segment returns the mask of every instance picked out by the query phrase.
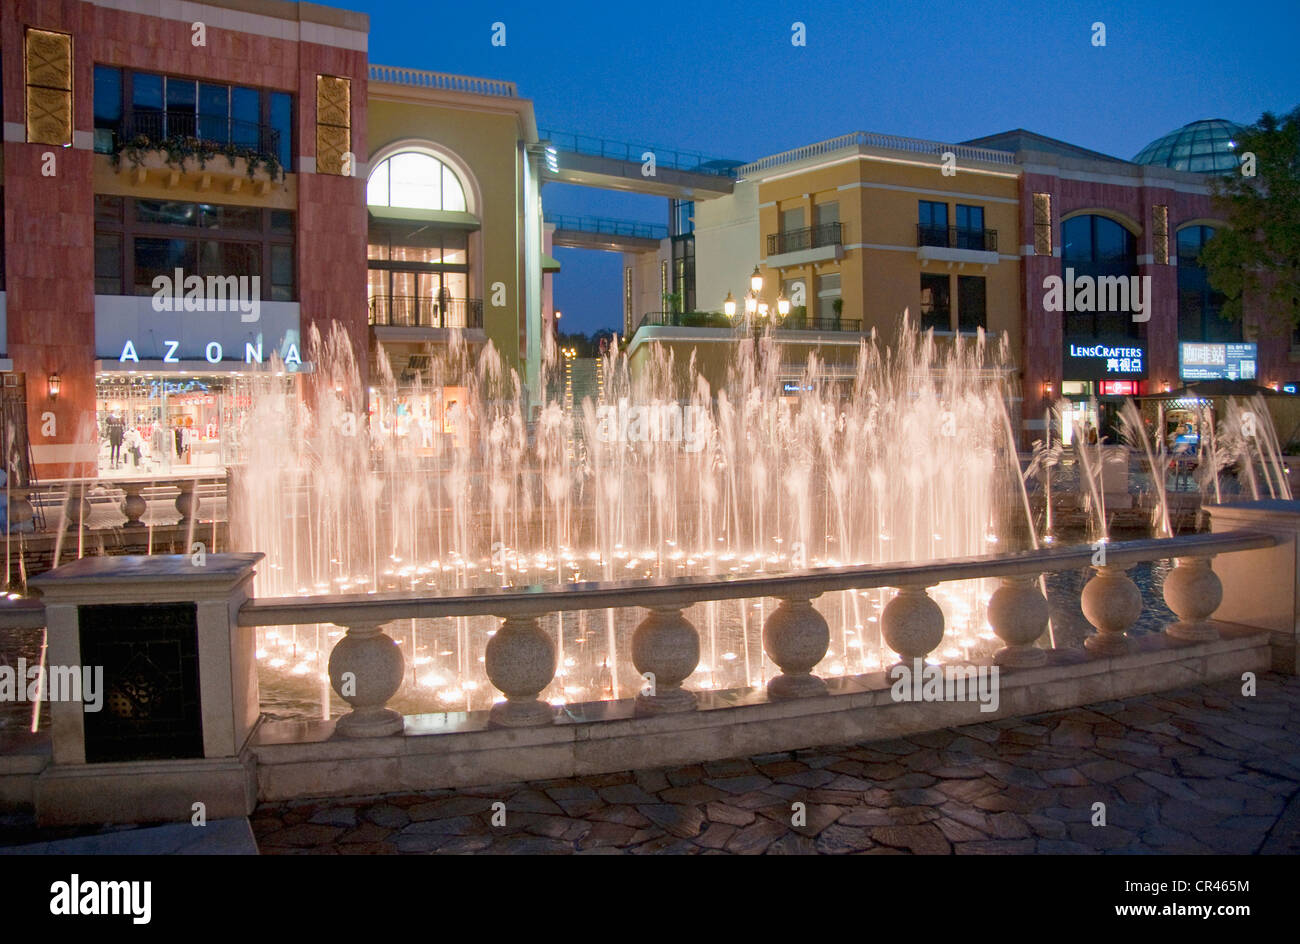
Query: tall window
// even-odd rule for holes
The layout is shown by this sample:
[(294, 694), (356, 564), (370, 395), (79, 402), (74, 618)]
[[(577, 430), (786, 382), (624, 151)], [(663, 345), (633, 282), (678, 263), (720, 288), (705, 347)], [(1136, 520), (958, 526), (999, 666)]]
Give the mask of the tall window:
[(293, 96), (289, 93), (95, 65), (94, 74), (94, 147), (98, 153), (111, 153), (123, 143), (142, 135), (156, 141), (181, 137), (198, 138), (213, 145), (246, 147), (275, 157), (286, 171), (292, 170), (293, 138)]
[(980, 206), (957, 204), (956, 209), (956, 248), (979, 250), (985, 250), (984, 229), (984, 208)]
[(689, 200), (670, 199), (670, 236), (683, 236), (694, 232), (694, 224), (693, 216), (694, 210), (694, 202)]
[(413, 151), (396, 154), (382, 161), (371, 171), (367, 191), (367, 203), (372, 206), (382, 206), (449, 211), (466, 211), (467, 206), (464, 187), (460, 179), (450, 167), (428, 154)]
[(946, 203), (930, 201), (918, 201), (918, 245), (946, 247), (948, 239), (948, 208)]
[(987, 329), (986, 296), (986, 279), (983, 277), (959, 275), (957, 279), (958, 286), (958, 330), (962, 332), (974, 332), (978, 329)]
[(841, 273), (828, 273), (817, 277), (817, 287), (818, 291), (816, 315), (818, 319), (833, 320), (839, 320), (835, 310), (835, 301), (841, 298)]
[(295, 270), (295, 219), (292, 211), (226, 205), (138, 199), (103, 194), (95, 196), (95, 293), (106, 295), (153, 295), (153, 280), (162, 274), (171, 279), (178, 267), (187, 276), (259, 276), (261, 300), (290, 301), (296, 299)]
[(948, 275), (921, 274), (921, 330), (931, 329), (946, 332), (952, 331), (950, 301), (950, 281)]
[(1178, 230), (1177, 238), (1179, 339), (1186, 341), (1242, 341), (1242, 327), (1240, 321), (1231, 322), (1219, 317), (1225, 297), (1210, 286), (1206, 270), (1199, 260), (1203, 245), (1216, 233), (1213, 227), (1194, 225)]
[(482, 300), (470, 297), (468, 233), (462, 229), (411, 222), (372, 222), (369, 234), (368, 292), (371, 324), (386, 326), (421, 327), (482, 327)]
[[(1105, 277), (1130, 277), (1138, 275), (1136, 256), (1136, 239), (1130, 231), (1111, 219), (1096, 215), (1082, 215), (1062, 222), (1062, 277), (1066, 276), (1066, 270), (1073, 270), (1074, 277), (1087, 276), (1095, 280)], [(1142, 336), (1140, 324), (1131, 320), (1135, 308), (1130, 297), (1128, 308), (1120, 311), (1064, 312), (1066, 336), (1102, 337), (1113, 336), (1136, 338)], [(1094, 296), (1094, 309), (1098, 305)]]

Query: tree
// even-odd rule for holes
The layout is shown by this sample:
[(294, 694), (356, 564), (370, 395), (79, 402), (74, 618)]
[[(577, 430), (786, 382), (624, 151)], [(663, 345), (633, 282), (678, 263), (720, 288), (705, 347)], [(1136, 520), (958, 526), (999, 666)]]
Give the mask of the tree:
[(1300, 324), (1300, 106), (1281, 118), (1267, 112), (1238, 137), (1237, 148), (1241, 161), (1238, 172), (1213, 181), (1214, 203), (1229, 226), (1219, 229), (1203, 248), (1199, 261), (1205, 266), (1211, 286), (1227, 297), (1221, 314), (1234, 321), (1241, 318), (1246, 294), (1263, 300), (1262, 325), (1283, 334)]

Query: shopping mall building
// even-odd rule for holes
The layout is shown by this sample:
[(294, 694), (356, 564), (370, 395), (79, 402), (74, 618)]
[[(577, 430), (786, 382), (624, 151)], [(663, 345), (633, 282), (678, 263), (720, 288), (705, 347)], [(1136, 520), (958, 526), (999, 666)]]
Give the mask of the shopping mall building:
[[(894, 339), (903, 312), (941, 339), (973, 337), (979, 330), (1008, 337), (1023, 445), (1042, 435), (1047, 404), (1066, 398), (1071, 416), (1106, 432), (1122, 399), (1177, 393), (1186, 383), (1209, 378), (1251, 383), (1294, 393), (1300, 377), (1300, 349), (1293, 336), (1265, 330), (1255, 301), (1248, 298), (1243, 322), (1224, 321), (1199, 259), (1200, 248), (1222, 222), (1211, 205), (1211, 175), (1237, 172), (1236, 124), (1215, 120), (1194, 122), (1152, 143), (1129, 162), (1021, 129), (955, 144), (860, 132), (771, 155), (738, 168), (733, 192), (677, 211), (670, 236), (656, 254), (625, 255), (625, 323), (634, 364), (667, 347), (683, 362), (691, 351), (715, 384), (725, 375), (725, 354), (740, 334), (724, 319), (664, 313), (658, 298), (668, 292), (702, 310), (722, 310), (727, 297), (742, 298), (756, 269), (764, 308), (773, 316), (784, 297), (790, 314), (769, 320), (782, 351), (783, 383), (795, 387), (810, 349), (832, 363), (851, 359), (863, 331)], [(1107, 288), (1104, 301), (1065, 291), (1065, 282), (1082, 287), (1081, 279)]]
[[(213, 0), (200, 4), (163, 0), (20, 0), (3, 6), (3, 283), (0, 294), (4, 415), (11, 470), (41, 478), (218, 470), (239, 453), (238, 433), (252, 382), (317, 370), (314, 334), (327, 336), (336, 323), (351, 341), (361, 388), (390, 376), (401, 385), (428, 378), (429, 354), (458, 328), (472, 350), (490, 341), (521, 374), (539, 359), (542, 308), (549, 305), (550, 260), (540, 205), (539, 153), (533, 107), (508, 83), (368, 65), (368, 17), (314, 4), (261, 0)], [(443, 391), (427, 383), (420, 399), (397, 406), (403, 416), (441, 422)]]
[[(551, 330), (552, 231), (542, 215), (542, 183), (556, 179), (626, 190), (641, 164), (561, 151), (540, 140), (532, 107), (512, 83), (369, 64), (367, 16), (327, 7), (281, 0), (13, 0), (0, 13), (4, 123), (0, 394), (8, 469), (39, 478), (217, 472), (240, 454), (239, 433), (253, 383), (300, 384), (301, 374), (327, 369), (312, 338), (340, 329), (354, 350), (359, 392), (391, 381), (400, 395), (371, 397), (366, 410), (391, 410), (398, 426), (448, 434), (446, 406), (461, 393), (433, 376), (430, 357), (456, 333), (474, 351), (490, 343), (538, 396), (543, 335)], [(740, 333), (720, 314), (727, 296), (742, 300), (757, 267), (768, 311), (792, 303), (777, 329), (788, 383), (812, 351), (847, 371), (864, 331), (892, 337), (903, 309), (942, 338), (989, 331), (1008, 337), (1024, 437), (1034, 436), (1047, 401), (1064, 394), (1086, 411), (1089, 398), (1151, 394), (1213, 372), (1286, 388), (1295, 377), (1291, 339), (1263, 334), (1249, 305), (1244, 326), (1222, 322), (1198, 261), (1199, 248), (1217, 226), (1207, 175), (1235, 169), (1231, 124), (1196, 121), (1125, 161), (1021, 130), (955, 145), (860, 132), (738, 165), (667, 168), (650, 185), (669, 201), (668, 237), (624, 256), (624, 339), (635, 367), (664, 346), (697, 359), (717, 387)], [(1065, 275), (1150, 279), (1142, 310), (1055, 311), (1046, 284)]]

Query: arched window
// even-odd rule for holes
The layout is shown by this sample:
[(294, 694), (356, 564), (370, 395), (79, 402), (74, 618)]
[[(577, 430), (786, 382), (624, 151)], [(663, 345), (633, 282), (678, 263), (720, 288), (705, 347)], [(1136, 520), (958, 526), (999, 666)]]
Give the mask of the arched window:
[(367, 205), (463, 212), (467, 209), (464, 186), (452, 168), (431, 155), (417, 151), (405, 151), (393, 155), (377, 164), (372, 170), (368, 182)]
[(1201, 248), (1214, 236), (1215, 228), (1203, 225), (1192, 225), (1179, 230), (1177, 235), (1178, 289), (1178, 332), (1180, 341), (1242, 341), (1242, 327), (1240, 321), (1232, 322), (1219, 317), (1225, 297), (1210, 286), (1206, 270), (1200, 261)]
[[(1084, 214), (1065, 220), (1062, 225), (1062, 276), (1066, 277), (1066, 270), (1073, 270), (1074, 277), (1086, 276), (1095, 280), (1104, 277), (1130, 277), (1138, 275), (1136, 255), (1136, 238), (1128, 229), (1106, 216)], [(1130, 302), (1130, 309), (1125, 311), (1065, 312), (1065, 334), (1074, 336), (1103, 337), (1108, 336), (1139, 337), (1139, 324), (1132, 320), (1133, 307)]]

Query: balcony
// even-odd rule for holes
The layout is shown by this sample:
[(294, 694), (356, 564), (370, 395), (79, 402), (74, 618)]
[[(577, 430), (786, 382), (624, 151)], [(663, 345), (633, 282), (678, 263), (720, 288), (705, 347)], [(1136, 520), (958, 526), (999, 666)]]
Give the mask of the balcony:
[(839, 259), (843, 257), (842, 223), (834, 222), (769, 234), (767, 238), (767, 265), (776, 268)]
[(373, 295), (369, 301), (369, 325), (381, 327), (483, 329), (483, 299), (471, 298), (451, 298), (440, 301), (434, 297), (399, 295)]
[(979, 251), (997, 252), (997, 231), (986, 229), (972, 229), (952, 227), (928, 226), (924, 224), (917, 224), (917, 247), (941, 247)]
[[(253, 179), (265, 192), (271, 183), (283, 178), (286, 170), (279, 160), (281, 131), (271, 126), (222, 117), (166, 112), (144, 112), (135, 114), (115, 128), (97, 127), (94, 132), (94, 151), (109, 155), (120, 173), (130, 173), (138, 183), (143, 183), (150, 172), (161, 173), (167, 186), (176, 186), (182, 175), (199, 181), (199, 189), (205, 190), (210, 186), (212, 177), (235, 178), (230, 190), (238, 190), (243, 178)], [(225, 158), (230, 170), (224, 172), (212, 162), (219, 157)]]
[(971, 263), (985, 266), (998, 263), (997, 230), (938, 226), (917, 224), (916, 234), (917, 255), (922, 262), (937, 261), (952, 263)]

